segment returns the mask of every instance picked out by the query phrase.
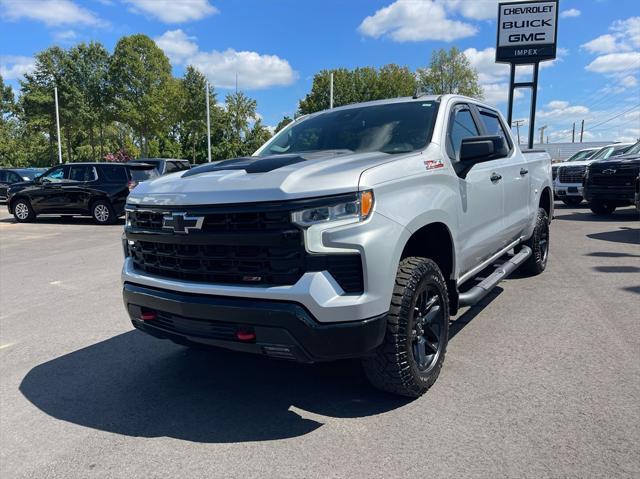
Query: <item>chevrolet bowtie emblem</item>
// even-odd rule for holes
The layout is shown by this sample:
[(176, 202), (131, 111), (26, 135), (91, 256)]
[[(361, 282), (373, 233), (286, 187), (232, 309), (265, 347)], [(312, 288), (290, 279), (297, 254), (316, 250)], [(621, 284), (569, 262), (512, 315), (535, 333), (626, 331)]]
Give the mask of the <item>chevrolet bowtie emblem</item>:
[(172, 229), (174, 233), (183, 234), (188, 234), (190, 230), (201, 230), (204, 220), (203, 216), (195, 217), (189, 216), (185, 213), (173, 213), (163, 217), (163, 229)]
[(605, 174), (612, 175), (616, 173), (616, 170), (614, 169), (606, 169), (601, 173)]

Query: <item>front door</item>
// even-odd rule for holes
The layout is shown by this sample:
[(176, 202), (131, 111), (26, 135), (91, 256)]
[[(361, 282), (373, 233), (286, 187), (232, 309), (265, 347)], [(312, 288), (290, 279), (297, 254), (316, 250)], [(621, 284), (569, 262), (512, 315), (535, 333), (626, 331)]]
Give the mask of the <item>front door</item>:
[[(496, 243), (500, 247), (500, 241), (496, 242), (496, 236), (502, 232), (503, 226), (503, 184), (497, 172), (501, 160), (491, 160), (474, 165), (464, 178), (458, 178), (460, 197), (459, 211), (460, 245), (460, 273), (465, 273), (486, 259), (497, 250)], [(458, 163), (459, 153), (462, 139), (481, 135), (481, 129), (477, 115), (474, 115), (467, 104), (456, 104), (452, 110), (449, 121), (446, 150), (454, 164)]]
[(37, 213), (57, 212), (61, 209), (64, 202), (65, 193), (61, 187), (65, 180), (67, 169), (65, 166), (59, 166), (50, 170), (38, 180), (38, 187), (33, 190), (30, 196), (31, 204)]

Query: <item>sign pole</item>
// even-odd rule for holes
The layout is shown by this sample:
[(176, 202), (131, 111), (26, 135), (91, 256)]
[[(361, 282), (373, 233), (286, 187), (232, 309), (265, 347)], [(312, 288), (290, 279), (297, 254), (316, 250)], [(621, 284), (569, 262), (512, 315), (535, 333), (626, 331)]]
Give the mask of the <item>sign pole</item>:
[(515, 79), (515, 72), (516, 66), (513, 62), (510, 65), (510, 80), (509, 84), (508, 103), (508, 122), (511, 126), (512, 121), (513, 103), (513, 99)]
[(537, 97), (538, 82), (539, 64), (537, 61), (534, 65), (532, 88), (531, 102), (530, 113), (529, 136), (528, 141), (528, 149), (532, 149), (534, 142), (535, 116)]

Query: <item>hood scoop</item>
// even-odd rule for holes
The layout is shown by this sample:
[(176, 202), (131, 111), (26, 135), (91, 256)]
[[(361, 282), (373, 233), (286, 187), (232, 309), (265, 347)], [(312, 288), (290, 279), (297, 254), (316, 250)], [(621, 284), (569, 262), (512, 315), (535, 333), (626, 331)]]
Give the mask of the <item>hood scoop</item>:
[(248, 174), (257, 173), (265, 173), (300, 162), (306, 161), (306, 158), (298, 155), (274, 155), (265, 157), (243, 157), (216, 162), (203, 165), (190, 169), (182, 175), (183, 178), (209, 172), (236, 170), (245, 170)]

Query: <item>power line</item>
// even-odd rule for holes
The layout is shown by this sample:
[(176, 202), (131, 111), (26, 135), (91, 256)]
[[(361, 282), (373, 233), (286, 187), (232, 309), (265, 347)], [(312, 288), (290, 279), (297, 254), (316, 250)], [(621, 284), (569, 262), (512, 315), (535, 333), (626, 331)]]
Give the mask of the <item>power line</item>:
[(599, 126), (607, 123), (612, 120), (617, 118), (625, 114), (638, 108), (640, 108), (640, 104), (638, 104), (631, 108), (611, 117), (608, 119), (596, 124), (588, 130), (586, 131), (591, 131), (595, 129)]

